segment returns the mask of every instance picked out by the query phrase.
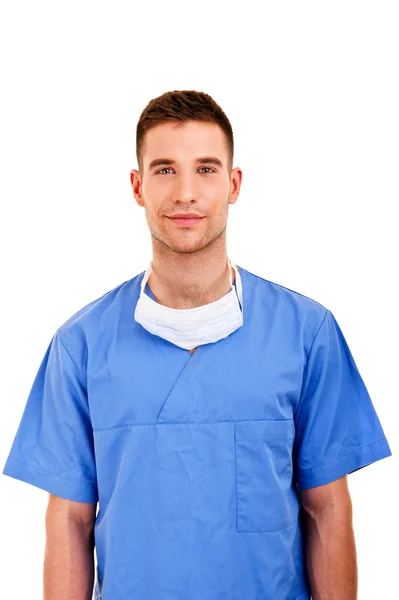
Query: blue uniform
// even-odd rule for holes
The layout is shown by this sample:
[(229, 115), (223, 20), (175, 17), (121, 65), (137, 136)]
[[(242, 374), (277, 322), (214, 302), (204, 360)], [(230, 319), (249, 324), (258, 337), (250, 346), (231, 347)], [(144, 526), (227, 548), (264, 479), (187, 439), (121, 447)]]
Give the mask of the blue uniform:
[[(67, 499), (100, 504), (94, 528), (97, 560), (96, 599), (113, 600), (311, 600), (306, 572), (298, 490), (323, 485), (392, 454), (371, 400), (342, 333), (332, 313), (318, 302), (240, 268), (243, 290), (244, 324), (227, 338), (198, 347), (193, 354), (149, 332), (134, 320), (134, 310), (139, 296), (142, 273), (126, 281), (78, 311), (58, 328), (51, 340), (34, 381), (3, 473)], [(144, 291), (154, 299), (148, 286)]]

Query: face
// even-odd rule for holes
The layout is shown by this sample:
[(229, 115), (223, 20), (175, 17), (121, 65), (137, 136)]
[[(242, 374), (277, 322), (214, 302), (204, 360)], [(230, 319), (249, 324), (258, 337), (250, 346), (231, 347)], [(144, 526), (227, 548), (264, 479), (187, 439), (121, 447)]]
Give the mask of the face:
[[(145, 135), (142, 158), (142, 171), (132, 170), (131, 179), (134, 195), (137, 203), (145, 209), (146, 218), (152, 237), (160, 244), (177, 253), (193, 253), (202, 250), (225, 233), (227, 222), (229, 205), (237, 201), (243, 172), (238, 168), (229, 171), (227, 143), (224, 133), (218, 124), (196, 121), (183, 122), (166, 122), (153, 127)], [(177, 218), (190, 216), (193, 218)]]

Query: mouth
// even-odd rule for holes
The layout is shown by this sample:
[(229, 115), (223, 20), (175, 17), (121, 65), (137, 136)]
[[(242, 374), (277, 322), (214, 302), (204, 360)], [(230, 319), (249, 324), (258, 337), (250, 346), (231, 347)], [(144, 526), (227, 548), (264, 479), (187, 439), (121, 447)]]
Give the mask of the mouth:
[(182, 213), (178, 214), (168, 217), (175, 225), (186, 227), (191, 227), (196, 225), (200, 223), (204, 217), (195, 213)]

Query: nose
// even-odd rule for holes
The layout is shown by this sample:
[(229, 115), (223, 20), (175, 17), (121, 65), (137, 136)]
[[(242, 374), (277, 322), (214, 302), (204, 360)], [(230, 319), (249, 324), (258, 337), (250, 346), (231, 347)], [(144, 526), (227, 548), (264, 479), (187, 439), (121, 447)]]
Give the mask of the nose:
[(197, 201), (198, 197), (198, 191), (196, 183), (194, 177), (190, 174), (181, 174), (175, 178), (174, 199), (175, 202), (185, 203), (189, 203)]

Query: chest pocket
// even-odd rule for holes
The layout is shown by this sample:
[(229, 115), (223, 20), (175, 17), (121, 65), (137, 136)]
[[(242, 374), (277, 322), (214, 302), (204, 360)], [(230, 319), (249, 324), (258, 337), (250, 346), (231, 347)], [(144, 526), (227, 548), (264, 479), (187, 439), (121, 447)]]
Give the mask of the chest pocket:
[(261, 420), (239, 421), (235, 423), (235, 457), (236, 479), (236, 529), (240, 532), (270, 532), (282, 530), (287, 527), (297, 518), (298, 504), (296, 493), (292, 481), (293, 472), (292, 455), (294, 436), (294, 423), (292, 418), (285, 420)]

